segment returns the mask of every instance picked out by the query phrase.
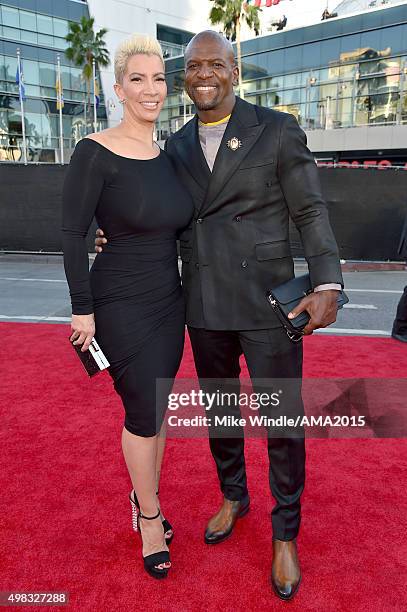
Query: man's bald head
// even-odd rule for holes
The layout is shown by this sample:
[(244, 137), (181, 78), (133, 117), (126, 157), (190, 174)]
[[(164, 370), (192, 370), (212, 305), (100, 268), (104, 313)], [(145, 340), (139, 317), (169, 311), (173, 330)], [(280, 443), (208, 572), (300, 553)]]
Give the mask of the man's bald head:
[(185, 62), (195, 47), (198, 47), (202, 44), (210, 43), (223, 50), (226, 57), (234, 64), (235, 62), (235, 56), (233, 47), (230, 41), (223, 35), (212, 30), (207, 30), (200, 32), (193, 37), (187, 46), (185, 52)]
[(195, 104), (201, 119), (204, 123), (218, 120), (230, 114), (235, 102), (234, 85), (238, 83), (239, 74), (235, 59), (232, 45), (224, 36), (211, 30), (201, 32), (192, 38), (185, 52), (185, 87), (188, 94)]

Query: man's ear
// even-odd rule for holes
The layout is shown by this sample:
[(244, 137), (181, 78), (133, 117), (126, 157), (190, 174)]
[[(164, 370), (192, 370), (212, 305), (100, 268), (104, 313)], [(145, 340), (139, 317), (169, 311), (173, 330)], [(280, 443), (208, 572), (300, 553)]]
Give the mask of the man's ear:
[(233, 84), (236, 85), (238, 84), (239, 80), (239, 69), (237, 64), (236, 63), (233, 67)]

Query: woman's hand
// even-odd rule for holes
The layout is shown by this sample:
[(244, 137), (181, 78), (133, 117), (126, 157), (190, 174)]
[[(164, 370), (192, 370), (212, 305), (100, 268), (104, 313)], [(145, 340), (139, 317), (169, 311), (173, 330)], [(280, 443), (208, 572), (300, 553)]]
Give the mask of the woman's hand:
[(75, 345), (83, 345), (80, 351), (84, 352), (88, 349), (95, 333), (95, 328), (94, 313), (86, 315), (72, 315), (71, 328), (73, 332), (70, 337), (70, 341)]

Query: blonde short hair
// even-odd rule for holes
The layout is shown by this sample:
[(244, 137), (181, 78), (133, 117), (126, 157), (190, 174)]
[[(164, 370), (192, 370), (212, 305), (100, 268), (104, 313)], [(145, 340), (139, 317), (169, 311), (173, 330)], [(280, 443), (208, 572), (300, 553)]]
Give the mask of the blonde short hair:
[(134, 34), (132, 37), (121, 42), (115, 52), (114, 65), (115, 78), (117, 83), (122, 83), (123, 77), (125, 73), (128, 61), (130, 57), (137, 54), (150, 55), (155, 55), (159, 57), (164, 65), (164, 61), (162, 49), (158, 41), (154, 38), (144, 34)]

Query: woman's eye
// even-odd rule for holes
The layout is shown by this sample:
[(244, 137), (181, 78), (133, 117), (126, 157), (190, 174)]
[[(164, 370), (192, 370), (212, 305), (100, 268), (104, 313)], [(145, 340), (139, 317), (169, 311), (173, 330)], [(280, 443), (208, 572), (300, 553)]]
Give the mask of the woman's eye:
[(218, 63), (216, 63), (215, 62), (214, 67), (218, 68), (222, 68), (222, 64)]
[(141, 80), (140, 78), (136, 77), (134, 78), (131, 79), (132, 83), (133, 81), (140, 82)]
[(165, 79), (163, 78), (158, 78), (157, 81), (164, 82), (165, 82)]

